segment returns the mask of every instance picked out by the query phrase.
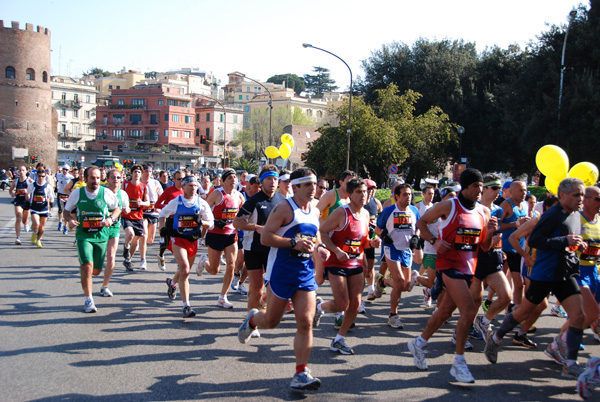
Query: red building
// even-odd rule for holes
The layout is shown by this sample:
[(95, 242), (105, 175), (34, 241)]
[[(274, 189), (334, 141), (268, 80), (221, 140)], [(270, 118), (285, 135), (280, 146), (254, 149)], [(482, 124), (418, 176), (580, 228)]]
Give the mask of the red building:
[(123, 89), (113, 90), (108, 105), (96, 107), (96, 140), (87, 144), (93, 150), (109, 149), (117, 152), (132, 151), (141, 151), (158, 152), (170, 150), (179, 151), (198, 151), (200, 141), (199, 132), (195, 128), (195, 117), (194, 99), (189, 95), (184, 94), (180, 87), (161, 84), (137, 85), (129, 89)]

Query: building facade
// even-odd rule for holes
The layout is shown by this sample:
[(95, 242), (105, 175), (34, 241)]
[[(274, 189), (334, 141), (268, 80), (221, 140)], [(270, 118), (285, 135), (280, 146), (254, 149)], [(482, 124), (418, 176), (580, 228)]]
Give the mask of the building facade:
[(53, 109), (51, 103), (50, 75), (50, 30), (38, 26), (34, 29), (33, 24), (26, 24), (24, 30), (20, 29), (19, 22), (12, 22), (11, 27), (4, 27), (4, 21), (0, 21), (0, 168), (24, 164), (24, 157), (31, 156), (53, 168), (57, 167), (57, 137), (53, 119)]

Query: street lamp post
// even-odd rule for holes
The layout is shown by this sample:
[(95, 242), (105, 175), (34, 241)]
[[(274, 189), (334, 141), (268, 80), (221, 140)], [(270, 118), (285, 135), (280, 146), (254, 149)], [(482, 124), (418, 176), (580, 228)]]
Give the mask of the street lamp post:
[(272, 100), (272, 95), (270, 91), (269, 91), (267, 87), (258, 81), (251, 78), (243, 74), (242, 74), (244, 78), (256, 83), (263, 87), (267, 92), (269, 96), (270, 100), (268, 104), (269, 106), (269, 145), (273, 145), (272, 130), (272, 111), (273, 107)]
[(457, 132), (459, 135), (459, 158), (458, 162), (461, 163), (462, 163), (462, 138), (465, 131), (465, 127), (461, 126), (457, 128)]
[(352, 71), (347, 63), (341, 58), (335, 54), (326, 50), (312, 45), (307, 43), (303, 43), (302, 46), (305, 48), (311, 48), (319, 50), (329, 54), (335, 57), (344, 63), (348, 69), (350, 73), (350, 83), (349, 106), (349, 113), (347, 133), (347, 149), (346, 166), (346, 170), (349, 170), (350, 150), (351, 125), (352, 103), (353, 81), (352, 75)]
[(214, 98), (205, 95), (201, 95), (204, 97), (210, 100), (215, 102), (220, 105), (223, 109), (224, 117), (224, 129), (223, 146), (225, 146), (226, 140), (226, 124), (227, 120), (226, 113), (226, 108), (224, 104), (218, 100)]
[(557, 145), (560, 137), (561, 111), (563, 94), (563, 89), (564, 75), (566, 68), (565, 63), (565, 59), (567, 40), (569, 31), (571, 27), (573, 21), (577, 14), (577, 10), (572, 10), (569, 14), (569, 22), (565, 34), (562, 51), (561, 62), (560, 87), (559, 85), (558, 113), (558, 124)]

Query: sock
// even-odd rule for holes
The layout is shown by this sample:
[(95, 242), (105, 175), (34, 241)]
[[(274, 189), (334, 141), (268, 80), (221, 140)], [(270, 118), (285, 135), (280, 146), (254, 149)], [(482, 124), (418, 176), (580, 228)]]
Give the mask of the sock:
[(566, 362), (565, 361), (567, 367), (569, 367), (577, 363), (576, 360), (571, 360), (567, 359)]
[(419, 335), (416, 339), (416, 346), (422, 349), (427, 345), (427, 340), (426, 340)]
[(519, 323), (517, 320), (515, 320), (512, 313), (509, 313), (504, 319), (500, 327), (494, 336), (495, 340), (500, 340), (509, 332), (516, 327)]
[(491, 321), (484, 316), (482, 316), (482, 320), (481, 321), (484, 326), (488, 326), (489, 325)]
[(183, 308), (188, 307), (190, 307), (189, 301), (184, 301), (183, 304)]
[(257, 327), (253, 324), (253, 320), (254, 316), (252, 316), (249, 321), (249, 324), (252, 329), (254, 329)]
[(337, 334), (334, 340), (334, 342), (336, 342), (344, 339), (345, 337), (341, 335)]
[(375, 289), (375, 286), (373, 285), (369, 285), (368, 287), (368, 291), (369, 293), (373, 293)]
[(397, 313), (390, 313), (389, 316), (390, 317), (397, 315)]
[(344, 313), (345, 312), (340, 312), (336, 313), (336, 320), (340, 319), (340, 317), (343, 317)]
[(103, 282), (102, 287), (107, 287), (108, 283), (109, 282)]
[(306, 369), (307, 365), (297, 365), (296, 368), (296, 375), (301, 374)]
[(560, 339), (565, 343), (566, 343), (567, 335), (567, 331), (563, 332), (560, 336)]
[(464, 354), (455, 354), (455, 362), (459, 362), (466, 363), (465, 356), (464, 358)]
[(93, 303), (93, 298), (92, 296), (88, 296), (85, 298), (86, 302), (88, 301), (92, 301)]
[(570, 360), (576, 361), (580, 344), (583, 336), (583, 329), (576, 328), (571, 326), (570, 325), (567, 331), (566, 330), (567, 335), (566, 339), (567, 349), (567, 359)]
[(522, 336), (526, 334), (527, 332), (528, 331), (524, 331), (521, 329), (520, 328), (517, 332), (518, 337), (519, 336)]

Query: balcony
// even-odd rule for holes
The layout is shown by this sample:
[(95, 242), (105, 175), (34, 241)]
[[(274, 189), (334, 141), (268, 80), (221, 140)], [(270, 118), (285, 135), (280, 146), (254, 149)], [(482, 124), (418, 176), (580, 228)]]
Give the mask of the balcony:
[(127, 135), (127, 140), (139, 143), (153, 143), (158, 141), (159, 139), (159, 135), (157, 134), (148, 134), (141, 136), (131, 135)]
[(82, 135), (78, 133), (76, 134), (73, 133), (69, 130), (67, 130), (63, 132), (58, 132), (58, 139), (65, 140), (78, 141), (82, 139)]
[(109, 104), (109, 109), (139, 109), (144, 110), (146, 109), (146, 105), (141, 105), (121, 104)]
[(80, 101), (78, 100), (60, 100), (59, 103), (60, 107), (65, 108), (69, 108), (78, 109), (82, 107), (82, 105)]
[(96, 139), (100, 141), (113, 142), (124, 142), (125, 140), (125, 136), (115, 136), (107, 134), (97, 134)]

